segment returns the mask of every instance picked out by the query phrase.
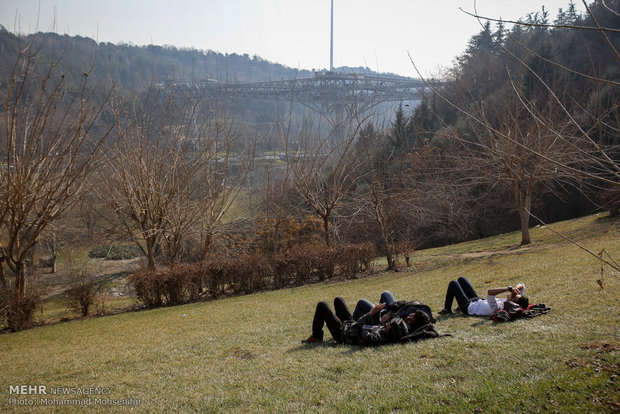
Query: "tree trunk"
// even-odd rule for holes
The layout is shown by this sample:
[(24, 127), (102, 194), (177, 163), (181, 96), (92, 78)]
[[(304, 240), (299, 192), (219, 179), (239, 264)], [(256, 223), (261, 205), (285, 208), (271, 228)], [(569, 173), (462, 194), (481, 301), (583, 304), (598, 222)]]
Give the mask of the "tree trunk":
[(392, 253), (392, 249), (390, 245), (386, 245), (386, 256), (388, 264), (388, 270), (396, 270), (396, 268), (393, 255)]
[(531, 201), (531, 185), (525, 190), (525, 194), (523, 194), (522, 187), (525, 185), (522, 180), (513, 182), (513, 187), (515, 199), (515, 203), (520, 217), (521, 233), (522, 236), (521, 245), (526, 245), (531, 243), (529, 231), (529, 212)]
[(9, 287), (8, 286), (6, 280), (4, 269), (4, 258), (1, 258), (0, 261), (0, 285), (4, 291), (5, 290)]
[(26, 285), (26, 267), (25, 263), (16, 263), (16, 271), (15, 290), (16, 298), (19, 303), (19, 300), (25, 297)]
[(386, 256), (388, 264), (388, 270), (394, 270), (396, 269), (392, 247), (388, 240), (388, 238), (385, 231), (383, 231), (383, 240), (385, 247)]
[(51, 273), (55, 274), (57, 270), (56, 266), (56, 262), (58, 251), (58, 247), (59, 239), (58, 235), (53, 231), (49, 239), (44, 242), (50, 257), (50, 261)]
[(323, 218), (323, 222), (324, 234), (325, 242), (327, 246), (327, 247), (331, 247), (329, 233), (329, 216), (325, 215), (321, 218)]
[(526, 191), (523, 208), (521, 208), (521, 224), (522, 238), (521, 245), (526, 245), (531, 243), (529, 231), (529, 227), (530, 215), (532, 192), (534, 181), (532, 176), (528, 181)]
[(155, 268), (154, 255), (154, 240), (150, 239), (146, 239), (147, 251), (147, 266), (149, 270), (154, 270)]
[(383, 240), (383, 244), (385, 247), (385, 257), (388, 262), (388, 270), (396, 270), (396, 263), (394, 263), (394, 248), (393, 250), (388, 237), (388, 230), (383, 220), (378, 217), (374, 220), (376, 220), (379, 225), (381, 229), (381, 237)]
[(212, 234), (209, 232), (208, 234), (204, 235), (204, 239), (202, 244), (202, 248), (200, 254), (200, 260), (203, 261), (206, 259), (207, 253), (211, 243), (212, 239)]
[(529, 231), (529, 221), (530, 217), (528, 213), (523, 206), (519, 210), (520, 219), (521, 227), (521, 237), (522, 235), (521, 245), (526, 245), (531, 243)]
[(531, 243), (529, 231), (529, 226), (530, 216), (529, 211), (531, 207), (531, 191), (532, 187), (531, 182), (528, 185), (523, 203), (519, 210), (521, 224), (521, 228), (522, 238), (521, 245), (526, 245)]
[(276, 218), (276, 223), (274, 227), (273, 247), (272, 250), (272, 259), (275, 260), (278, 256), (278, 255), (280, 248), (279, 238), (280, 236), (280, 220)]

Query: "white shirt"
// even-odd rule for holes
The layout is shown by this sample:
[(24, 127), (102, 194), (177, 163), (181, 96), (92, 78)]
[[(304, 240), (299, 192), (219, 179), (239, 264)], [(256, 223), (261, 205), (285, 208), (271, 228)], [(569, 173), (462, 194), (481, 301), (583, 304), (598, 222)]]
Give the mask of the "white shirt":
[(468, 315), (485, 316), (491, 316), (495, 311), (499, 309), (503, 309), (506, 299), (497, 299), (492, 295), (487, 295), (487, 299), (480, 299), (474, 302), (471, 302), (468, 307)]

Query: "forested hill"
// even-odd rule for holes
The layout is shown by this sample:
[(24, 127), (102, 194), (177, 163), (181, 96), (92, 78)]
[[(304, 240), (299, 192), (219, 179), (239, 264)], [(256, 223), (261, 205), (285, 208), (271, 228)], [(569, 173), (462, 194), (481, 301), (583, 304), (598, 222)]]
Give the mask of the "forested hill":
[[(517, 25), (499, 21), (482, 21), (482, 30), (471, 38), (465, 51), (446, 72), (446, 83), (429, 95), (410, 113), (400, 107), (390, 132), (391, 139), (383, 149), (384, 154), (400, 153), (414, 161), (412, 169), (422, 178), (409, 188), (431, 184), (434, 194), (449, 194), (445, 201), (431, 201), (426, 193), (420, 196), (429, 207), (426, 231), (430, 235), (437, 227), (446, 226), (436, 244), (495, 234), (516, 229), (520, 223), (523, 234), (523, 245), (529, 243), (528, 226), (539, 221), (529, 220), (532, 215), (548, 223), (588, 213), (602, 205), (616, 213), (620, 207), (620, 65), (620, 0), (597, 0), (589, 3), (587, 13), (578, 13), (573, 3), (555, 13), (545, 9), (525, 15)], [(363, 130), (371, 142), (378, 135), (369, 125)], [(394, 226), (396, 230), (412, 228), (401, 221)], [(419, 220), (421, 212), (417, 211), (411, 221)], [(443, 211), (436, 223), (431, 219)], [(422, 227), (412, 233), (425, 234)]]
[[(94, 81), (114, 83), (116, 87), (131, 90), (150, 82), (165, 79), (195, 79), (200, 80), (213, 79), (232, 82), (254, 82), (309, 77), (315, 76), (312, 70), (292, 68), (265, 60), (256, 55), (252, 56), (245, 54), (226, 54), (217, 52), (157, 45), (139, 46), (126, 44), (99, 43), (87, 37), (62, 35), (51, 33), (38, 33), (26, 36), (17, 36), (0, 26), (0, 55), (4, 63), (1, 69), (3, 78), (7, 79), (6, 71), (11, 69), (10, 62), (15, 62), (14, 55), (17, 49), (33, 44), (46, 54), (53, 54), (62, 61), (64, 74), (75, 75), (91, 72)], [(341, 67), (337, 71), (373, 73), (367, 68), (357, 68)]]

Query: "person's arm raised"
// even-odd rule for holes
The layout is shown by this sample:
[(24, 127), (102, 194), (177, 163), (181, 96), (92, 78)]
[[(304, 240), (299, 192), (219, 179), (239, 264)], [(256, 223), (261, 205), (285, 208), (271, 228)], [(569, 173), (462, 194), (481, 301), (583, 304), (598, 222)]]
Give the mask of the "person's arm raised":
[(512, 288), (513, 287), (507, 287), (503, 288), (499, 288), (489, 289), (487, 293), (487, 295), (491, 296), (495, 296), (502, 293), (507, 292), (511, 292)]
[(379, 313), (385, 308), (386, 304), (382, 303), (375, 305), (373, 309), (370, 312), (371, 315), (375, 315)]

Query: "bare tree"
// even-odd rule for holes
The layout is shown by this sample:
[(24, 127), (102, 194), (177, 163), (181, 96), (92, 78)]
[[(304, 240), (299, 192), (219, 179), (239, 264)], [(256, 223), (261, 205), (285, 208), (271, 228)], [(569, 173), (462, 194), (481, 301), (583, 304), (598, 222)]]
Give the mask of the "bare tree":
[(472, 227), (477, 218), (476, 213), (479, 202), (474, 195), (475, 186), (471, 182), (471, 178), (468, 174), (464, 174), (462, 158), (453, 156), (454, 150), (442, 150), (430, 144), (425, 144), (412, 153), (408, 154), (406, 168), (402, 174), (402, 214), (406, 219), (406, 224), (400, 224), (401, 231), (406, 231), (406, 238), (414, 247), (430, 243), (442, 242), (446, 244), (466, 240), (471, 234)]
[[(452, 128), (452, 136), (462, 143), (467, 155), (471, 175), (485, 180), (506, 181), (510, 183), (521, 222), (522, 245), (530, 242), (528, 229), (533, 187), (541, 184), (551, 188), (551, 183), (591, 183), (603, 187), (620, 185), (620, 165), (618, 161), (617, 128), (614, 124), (620, 108), (617, 100), (608, 99), (602, 111), (586, 107), (582, 98), (571, 93), (572, 83), (558, 83), (556, 77), (549, 76), (549, 66), (584, 80), (588, 92), (595, 98), (604, 93), (612, 97), (617, 94), (618, 82), (600, 75), (594, 62), (589, 73), (577, 71), (560, 62), (533, 50), (515, 35), (506, 31), (507, 40), (493, 39), (492, 50), (503, 53), (509, 60), (504, 69), (504, 87), (490, 96), (480, 97), (463, 85), (464, 99), (450, 97), (429, 83), (429, 87), (449, 105), (457, 111), (463, 121), (459, 128)], [(601, 26), (596, 18), (616, 13), (608, 6), (596, 3), (596, 14), (584, 1), (589, 17), (589, 23), (582, 26), (571, 23), (549, 24), (546, 17), (531, 17), (526, 21), (512, 22), (515, 26), (542, 33), (549, 28), (559, 28), (584, 32), (599, 32), (610, 54), (606, 60), (620, 62), (619, 55), (609, 36), (618, 32), (616, 28)], [(480, 20), (482, 29), (488, 30), (490, 21), (504, 22), (474, 14)], [(604, 128), (614, 139), (604, 141), (596, 136)], [(584, 47), (589, 52), (590, 46), (585, 38), (592, 40), (591, 36), (582, 36)]]
[[(137, 95), (129, 103), (118, 97), (114, 106), (118, 137), (110, 152), (108, 166), (111, 173), (109, 177), (102, 177), (101, 181), (119, 219), (134, 241), (145, 240), (145, 250), (149, 269), (155, 268), (155, 256), (161, 247), (161, 242), (167, 227), (167, 218), (176, 200), (182, 199), (182, 192), (191, 184), (192, 174), (196, 169), (198, 161), (189, 154), (192, 143), (189, 134), (197, 104), (183, 97), (179, 98), (165, 90), (151, 86), (143, 96)], [(134, 235), (134, 228), (139, 233)]]
[[(57, 270), (57, 262), (58, 252), (62, 242), (61, 236), (59, 231), (53, 226), (49, 226), (46, 232), (42, 235), (41, 240), (41, 246), (45, 249), (49, 256), (48, 260), (43, 262), (51, 268), (50, 272), (54, 274)], [(39, 259), (39, 263), (42, 264), (41, 259)]]
[[(597, 138), (597, 133), (602, 128), (606, 128), (617, 137), (620, 131), (613, 121), (620, 119), (620, 103), (615, 99), (620, 83), (617, 79), (604, 77), (593, 62), (590, 71), (579, 71), (571, 68), (565, 63), (542, 55), (514, 36), (506, 32), (508, 40), (504, 42), (496, 41), (496, 46), (517, 62), (521, 72), (527, 74), (539, 92), (544, 92), (555, 107), (552, 118), (548, 123), (543, 114), (532, 111), (532, 100), (523, 97), (517, 85), (513, 81), (511, 90), (506, 90), (507, 94), (514, 93), (531, 116), (538, 123), (545, 123), (547, 128), (560, 140), (569, 140), (571, 145), (576, 140), (582, 141), (581, 147), (586, 149), (579, 154), (585, 161), (580, 169), (576, 169), (569, 165), (564, 165), (562, 160), (546, 159), (557, 167), (605, 185), (620, 186), (620, 164), (617, 157), (618, 147), (618, 138), (613, 142), (604, 142)], [(605, 45), (607, 53), (606, 59), (620, 66), (620, 57), (615, 40), (620, 29), (602, 26), (598, 21), (603, 19), (608, 21), (618, 15), (618, 0), (598, 2), (590, 6), (583, 0), (588, 18), (586, 24), (580, 25), (573, 21), (552, 23), (531, 17), (527, 20), (507, 21), (483, 16), (477, 13), (466, 13), (479, 20), (481, 27), (485, 27), (485, 22), (511, 23), (526, 30), (546, 29), (560, 29), (573, 31), (581, 35), (582, 46), (589, 54), (593, 38), (582, 35), (592, 33), (598, 33)], [(574, 104), (580, 102), (580, 97), (574, 96), (566, 90), (569, 85), (557, 85), (531, 64), (527, 57), (536, 59), (561, 71), (591, 82), (588, 91), (596, 98), (603, 94), (608, 95), (608, 104), (602, 112), (591, 111), (584, 105)], [(485, 127), (484, 121), (471, 112), (468, 105), (450, 99), (428, 82), (428, 87), (466, 118)], [(533, 148), (521, 147), (539, 156)], [(571, 130), (571, 135), (567, 136), (561, 132)], [(555, 131), (555, 125), (559, 125), (561, 130)], [(556, 123), (559, 118), (564, 122)]]
[(256, 143), (255, 133), (249, 131), (245, 124), (235, 121), (231, 114), (234, 103), (216, 103), (211, 113), (219, 114), (207, 124), (206, 134), (197, 140), (198, 150), (203, 161), (194, 190), (199, 203), (201, 249), (200, 258), (204, 259), (209, 250), (212, 239), (218, 225), (222, 222), (244, 188), (249, 174), (253, 167)]
[(302, 132), (299, 139), (299, 152), (289, 151), (287, 155), (291, 168), (291, 179), (296, 190), (304, 199), (312, 209), (323, 221), (324, 240), (327, 246), (331, 246), (330, 223), (335, 210), (340, 204), (357, 179), (356, 172), (359, 161), (354, 152), (354, 143), (360, 126), (363, 121), (353, 118), (345, 130), (343, 139), (335, 140), (331, 137), (321, 137), (319, 133), (320, 127), (307, 126)]
[[(544, 183), (552, 191), (554, 182), (562, 184), (579, 181), (580, 177), (574, 173), (583, 163), (581, 157), (575, 157), (576, 152), (586, 154), (587, 150), (579, 146), (580, 141), (567, 139), (572, 136), (568, 123), (560, 118), (551, 104), (539, 109), (532, 104), (526, 106), (513, 94), (500, 94), (494, 99), (471, 110), (483, 124), (471, 123), (469, 132), (455, 130), (453, 136), (461, 142), (461, 153), (469, 176), (476, 177), (479, 181), (474, 180), (472, 184), (481, 184), (485, 182), (489, 186), (501, 181), (507, 182), (512, 190), (514, 206), (520, 217), (521, 236), (521, 244), (531, 243), (529, 232), (529, 220), (534, 187)], [(559, 170), (556, 163), (560, 163), (567, 169)]]
[[(9, 293), (11, 301), (8, 317), (11, 329), (18, 330), (27, 326), (31, 319), (20, 317), (21, 307), (27, 300), (27, 258), (46, 228), (63, 214), (78, 198), (86, 178), (92, 172), (100, 155), (100, 147), (111, 129), (104, 127), (95, 132), (97, 122), (107, 101), (106, 95), (97, 100), (88, 86), (89, 71), (84, 73), (79, 83), (75, 85), (69, 84), (56, 59), (43, 58), (31, 44), (19, 50), (10, 75), (2, 89), (1, 115), (4, 127), (0, 139), (0, 194), (1, 198), (0, 227), (2, 234), (0, 249), (0, 285), (5, 293)], [(4, 264), (15, 276), (14, 282), (9, 283), (4, 273)]]
[(289, 165), (288, 163), (283, 166), (278, 166), (268, 162), (260, 171), (260, 180), (257, 184), (257, 204), (255, 222), (255, 228), (260, 228), (265, 235), (262, 250), (270, 255), (274, 258), (279, 254), (283, 246), (282, 240), (285, 236), (285, 229), (291, 220), (291, 216), (295, 211), (296, 207), (293, 198), (296, 194), (292, 186), (289, 174)]
[(240, 131), (241, 126), (220, 114), (225, 105), (210, 106), (205, 97), (195, 90), (164, 89), (151, 86), (144, 96), (137, 96), (130, 102), (119, 102), (115, 110), (119, 136), (109, 158), (110, 178), (102, 181), (123, 227), (135, 242), (144, 241), (148, 267), (155, 268), (155, 256), (165, 247), (169, 263), (178, 262), (183, 242), (195, 232), (202, 237), (201, 249), (203, 257), (209, 246), (214, 226), (222, 219), (241, 189), (252, 159), (251, 151), (245, 151), (245, 145), (238, 143), (246, 138)]
[[(357, 211), (353, 214), (362, 214), (371, 218), (378, 226), (389, 270), (397, 270), (394, 244), (403, 233), (401, 230), (409, 225), (405, 217), (408, 205), (405, 200), (408, 194), (404, 185), (404, 173), (407, 168), (406, 157), (402, 154), (396, 154), (397, 150), (405, 147), (405, 135), (399, 131), (392, 134), (376, 131), (373, 123), (367, 123), (365, 127), (360, 130), (359, 139), (357, 146), (360, 150), (359, 157), (365, 161), (358, 173), (360, 177), (353, 203)], [(392, 132), (396, 129), (395, 120), (392, 124)]]
[(78, 210), (79, 218), (85, 226), (88, 239), (93, 239), (98, 220), (101, 216), (101, 214), (98, 210), (99, 199), (94, 191), (92, 191), (92, 184), (90, 184), (90, 188), (83, 194), (78, 203)]
[(281, 155), (269, 157), (257, 164), (254, 171), (255, 175), (251, 188), (251, 199), (254, 206), (247, 209), (254, 214), (254, 228), (261, 236), (263, 240), (259, 242), (259, 248), (275, 259), (286, 246), (284, 241), (287, 237), (287, 231), (299, 211), (305, 210), (304, 200), (300, 197), (295, 188), (292, 178), (292, 162), (281, 163), (284, 154), (299, 154), (299, 144), (294, 126), (293, 101), (282, 105), (278, 102), (276, 106), (275, 122), (264, 133), (277, 143), (282, 150)]

